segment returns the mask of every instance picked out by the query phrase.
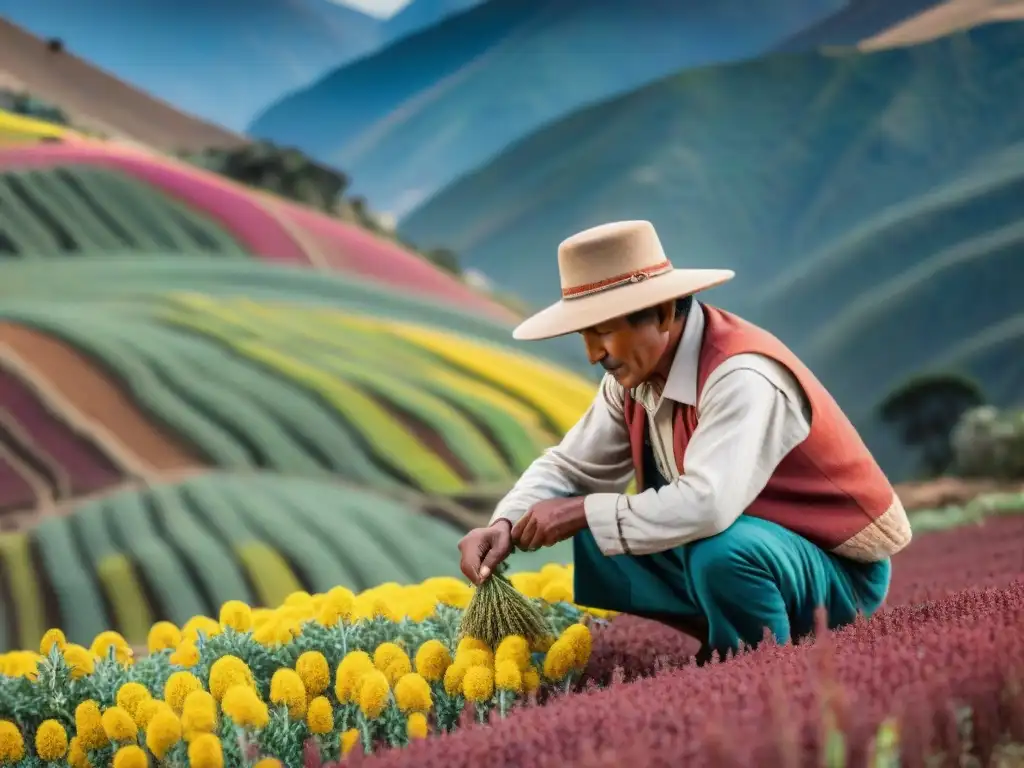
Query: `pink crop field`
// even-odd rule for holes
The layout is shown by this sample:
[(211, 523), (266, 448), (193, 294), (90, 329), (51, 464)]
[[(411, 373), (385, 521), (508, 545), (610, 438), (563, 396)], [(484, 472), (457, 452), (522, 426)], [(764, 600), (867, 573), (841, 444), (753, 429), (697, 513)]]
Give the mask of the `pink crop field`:
[(757, 766), (761, 768), (892, 766), (1024, 765), (1020, 747), (1024, 738), (1024, 515), (990, 517), (984, 523), (920, 536), (894, 560), (894, 582), (885, 608), (872, 618), (795, 645), (769, 645), (702, 668), (689, 664), (695, 645), (681, 634), (654, 622), (621, 615), (595, 631), (588, 676), (578, 691), (524, 707), (487, 724), (467, 724), (454, 732), (371, 756), (353, 753), (344, 761), (373, 767), (465, 768), (668, 766)]

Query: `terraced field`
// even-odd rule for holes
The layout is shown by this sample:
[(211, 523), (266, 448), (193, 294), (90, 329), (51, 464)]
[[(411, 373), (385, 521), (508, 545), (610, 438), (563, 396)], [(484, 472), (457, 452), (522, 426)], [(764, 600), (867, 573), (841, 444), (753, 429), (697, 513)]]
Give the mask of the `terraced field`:
[[(594, 390), (591, 381), (508, 347), (504, 327), (428, 303), (419, 303), (373, 285), (245, 259), (121, 258), (110, 256), (68, 261), (51, 280), (52, 261), (26, 260), (5, 264), (0, 299), (0, 528), (1, 648), (27, 644), (51, 624), (83, 638), (110, 624), (139, 642), (151, 622), (168, 616), (179, 622), (236, 597), (257, 605), (275, 605), (296, 588), (366, 587), (454, 572), (455, 543), (526, 465), (575, 421), (587, 406)], [(517, 560), (517, 568), (534, 567), (551, 557), (571, 559), (565, 548)], [(181, 285), (207, 285), (205, 292), (175, 290)], [(320, 293), (295, 289), (316, 280)]]
[[(61, 626), (69, 636), (84, 642), (107, 627), (116, 627), (133, 643), (142, 644), (153, 621), (167, 619), (181, 625), (194, 615), (213, 615), (225, 600), (238, 599), (254, 605), (277, 606), (294, 590), (326, 590), (341, 584), (357, 591), (387, 582), (414, 583), (436, 575), (457, 576), (457, 562), (451, 556), (460, 534), (456, 528), (427, 514), (417, 502), (399, 500), (326, 479), (284, 478), (278, 475), (213, 472), (139, 491), (127, 489), (81, 505), (72, 515), (44, 517), (32, 530), (0, 534), (0, 561), (3, 567), (0, 648), (34, 646), (48, 626)], [(537, 565), (537, 557), (516, 566)]]
[[(515, 318), (508, 309), (480, 294), (417, 255), (359, 228), (267, 194), (260, 194), (215, 175), (150, 152), (124, 145), (79, 138), (59, 143), (0, 142), (0, 256), (32, 258), (124, 253), (134, 257), (156, 252), (257, 258), (324, 271), (360, 275), (407, 292), (454, 302), (465, 309), (509, 322)], [(0, 117), (0, 140), (9, 122), (11, 132), (20, 124), (16, 116)]]
[[(528, 357), (510, 345), (510, 312), (419, 257), (360, 229), (140, 149), (90, 140), (63, 129), (12, 115), (0, 115), (0, 649), (34, 644), (50, 624), (83, 639), (110, 625), (140, 644), (151, 622), (166, 618), (181, 623), (232, 598), (273, 607), (296, 589), (362, 588), (456, 573), (455, 545), (528, 463), (573, 423), (589, 402), (594, 382), (549, 362), (558, 346), (536, 346)], [(570, 560), (565, 546), (555, 553), (518, 558), (517, 569), (538, 567), (552, 557)]]

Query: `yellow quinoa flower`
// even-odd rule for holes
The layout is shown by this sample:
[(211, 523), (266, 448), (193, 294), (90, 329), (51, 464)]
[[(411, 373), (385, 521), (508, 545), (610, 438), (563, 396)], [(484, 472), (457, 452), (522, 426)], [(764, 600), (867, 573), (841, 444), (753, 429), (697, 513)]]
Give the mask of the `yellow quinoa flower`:
[(463, 679), (462, 687), (463, 693), (468, 700), (475, 702), (485, 702), (493, 696), (494, 690), (494, 675), (489, 667), (479, 666), (473, 666), (468, 669)]
[(223, 768), (224, 762), (222, 744), (218, 737), (210, 733), (205, 733), (197, 736), (189, 745), (187, 752), (190, 768)]
[(253, 628), (253, 622), (252, 611), (249, 605), (239, 600), (231, 600), (224, 603), (221, 608), (219, 614), (219, 622), (222, 627), (229, 628), (239, 632), (247, 632)]
[(174, 712), (166, 702), (157, 699), (149, 698), (139, 703), (136, 712), (135, 719), (138, 726), (143, 729), (147, 728), (154, 716), (159, 712), (165, 711), (174, 716)]
[(415, 661), (415, 669), (423, 678), (430, 682), (435, 682), (441, 680), (446, 670), (451, 665), (451, 656), (443, 643), (435, 639), (430, 639), (423, 643), (416, 652)]
[(329, 665), (324, 655), (318, 651), (307, 651), (300, 655), (296, 661), (295, 668), (308, 694), (315, 696), (324, 692), (330, 684), (331, 676)]
[(106, 737), (113, 742), (133, 742), (137, 738), (138, 728), (130, 714), (124, 709), (118, 706), (113, 706), (102, 712), (101, 721)]
[(266, 704), (261, 700), (253, 687), (243, 684), (233, 686), (226, 691), (221, 702), (223, 712), (239, 726), (255, 729), (260, 729), (266, 726), (269, 721), (269, 714)]
[(407, 735), (409, 739), (421, 739), (428, 737), (428, 723), (426, 715), (421, 712), (414, 712), (407, 718)]
[(200, 656), (198, 648), (194, 642), (187, 640), (182, 640), (176, 647), (174, 651), (169, 658), (170, 663), (178, 666), (190, 668), (198, 664)]
[(110, 630), (99, 633), (93, 640), (90, 650), (96, 657), (103, 659), (108, 656), (109, 651), (113, 650), (115, 660), (124, 665), (131, 664), (134, 654), (130, 645), (120, 633)]
[(24, 738), (18, 726), (9, 720), (0, 720), (0, 763), (14, 763), (21, 760), (24, 755)]
[(146, 746), (158, 760), (162, 760), (170, 749), (182, 739), (182, 728), (180, 719), (170, 708), (166, 707), (158, 710), (154, 713), (146, 729)]
[(297, 672), (290, 668), (279, 668), (272, 676), (270, 688), (270, 699), (273, 704), (286, 706), (291, 719), (300, 719), (304, 717), (307, 704), (307, 692), (301, 678)]
[(571, 584), (565, 582), (560, 580), (550, 582), (541, 589), (541, 598), (549, 603), (567, 602), (571, 604), (573, 597)]
[(179, 628), (171, 622), (167, 621), (159, 621), (152, 625), (147, 635), (147, 646), (149, 653), (154, 654), (164, 650), (173, 649), (177, 648), (180, 644), (182, 640), (182, 634)]
[(71, 679), (79, 679), (93, 673), (94, 669), (95, 661), (94, 655), (87, 649), (80, 645), (68, 643), (63, 650), (63, 654), (65, 662), (71, 670)]
[(576, 655), (574, 647), (566, 639), (559, 639), (552, 644), (544, 659), (543, 672), (545, 678), (552, 681), (563, 680), (575, 664)]
[(470, 667), (477, 666), (492, 668), (494, 664), (494, 657), (491, 652), (480, 649), (469, 649), (456, 653), (456, 662), (465, 664)]
[(495, 685), (498, 689), (517, 693), (521, 692), (523, 685), (522, 671), (517, 663), (511, 659), (504, 659), (497, 662), (494, 679)]
[(62, 651), (67, 646), (67, 642), (64, 632), (58, 628), (51, 628), (45, 632), (40, 642), (39, 651), (43, 656), (49, 655), (51, 649), (55, 646)]
[(37, 728), (34, 740), (36, 752), (43, 761), (53, 762), (63, 759), (67, 753), (69, 745), (67, 733), (62, 724), (53, 719), (46, 719)]
[(380, 716), (388, 702), (390, 691), (389, 682), (382, 671), (375, 669), (365, 673), (360, 680), (358, 698), (359, 707), (365, 717), (372, 720)]
[(400, 710), (404, 713), (415, 711), (425, 712), (430, 710), (433, 704), (432, 693), (429, 683), (420, 674), (413, 672), (403, 675), (396, 683), (394, 689), (395, 700)]
[(197, 615), (190, 618), (184, 625), (181, 630), (184, 639), (188, 640), (194, 643), (198, 642), (200, 632), (207, 639), (215, 636), (221, 633), (222, 628), (219, 622), (210, 617), (202, 615)]
[(108, 741), (102, 722), (102, 717), (99, 705), (95, 700), (89, 699), (79, 703), (74, 712), (75, 725), (76, 733), (83, 747), (87, 750), (99, 749), (107, 745)]
[(130, 745), (119, 748), (114, 755), (113, 768), (148, 768), (149, 764), (149, 760), (144, 750), (136, 745)]
[(446, 692), (451, 696), (461, 693), (463, 681), (469, 666), (462, 662), (457, 661), (448, 667), (444, 675), (444, 687)]
[(253, 768), (283, 768), (283, 764), (278, 759), (271, 757), (260, 758), (254, 765)]
[(395, 659), (383, 670), (390, 686), (394, 687), (399, 679), (408, 674), (412, 673), (412, 665), (407, 657), (400, 657)]
[(573, 668), (579, 670), (585, 668), (589, 660), (592, 647), (592, 637), (589, 629), (585, 624), (575, 623), (565, 629), (560, 639), (565, 641), (572, 649), (574, 655)]
[(164, 689), (164, 700), (177, 715), (181, 716), (186, 698), (191, 692), (202, 690), (202, 683), (195, 675), (188, 671), (177, 671), (170, 675)]
[(71, 768), (92, 768), (91, 764), (85, 750), (82, 746), (79, 738), (76, 736), (70, 740), (68, 747), (67, 759), (68, 763)]
[(392, 642), (385, 642), (378, 645), (373, 654), (373, 662), (375, 667), (382, 672), (386, 671), (389, 666), (396, 661), (403, 659), (407, 662), (409, 661), (408, 656), (403, 648), (397, 644)]
[(309, 703), (306, 714), (306, 723), (311, 733), (322, 735), (326, 734), (332, 731), (334, 727), (334, 715), (333, 708), (329, 700), (324, 696), (316, 696)]
[(339, 702), (343, 703), (355, 701), (358, 694), (358, 684), (362, 675), (374, 668), (372, 660), (365, 651), (354, 651), (348, 653), (341, 661), (336, 672), (335, 693)]
[(522, 636), (512, 635), (504, 638), (499, 644), (495, 654), (495, 666), (499, 665), (504, 661), (511, 661), (523, 672), (530, 664), (530, 650), (528, 641)]
[(142, 684), (138, 682), (131, 681), (123, 684), (117, 691), (115, 699), (117, 705), (125, 710), (135, 721), (137, 726), (142, 727), (142, 724), (138, 722), (138, 713), (139, 707), (143, 702), (152, 698), (150, 691)]
[(13, 651), (5, 655), (5, 660), (3, 673), (13, 677), (22, 677), (32, 680), (36, 680), (38, 669), (38, 664), (43, 658), (41, 655), (31, 651)]
[(286, 598), (283, 605), (287, 607), (306, 608), (312, 603), (312, 597), (307, 591), (299, 590), (289, 594)]
[(251, 671), (242, 659), (232, 655), (225, 655), (214, 661), (210, 668), (208, 689), (217, 701), (221, 701), (228, 690), (232, 687), (240, 685), (254, 687), (255, 682)]
[(340, 746), (342, 756), (346, 755), (359, 743), (360, 737), (359, 731), (355, 728), (351, 728), (340, 734)]
[(469, 637), (463, 637), (458, 643), (456, 649), (456, 658), (467, 651), (476, 650), (491, 653), (492, 648), (485, 642), (477, 638)]
[(216, 703), (212, 695), (204, 690), (197, 690), (188, 694), (184, 702), (182, 715), (181, 717), (183, 734), (186, 741), (191, 741), (200, 734), (212, 732), (217, 728), (217, 712)]

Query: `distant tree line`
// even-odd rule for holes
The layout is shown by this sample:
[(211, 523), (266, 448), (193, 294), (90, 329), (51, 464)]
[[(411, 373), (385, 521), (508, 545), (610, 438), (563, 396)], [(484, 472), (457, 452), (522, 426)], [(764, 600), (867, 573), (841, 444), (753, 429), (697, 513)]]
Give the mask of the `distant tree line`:
[(396, 242), (422, 255), (437, 266), (455, 275), (463, 273), (456, 253), (447, 249), (420, 250), (400, 238), (390, 224), (370, 210), (364, 198), (357, 196), (346, 196), (350, 181), (346, 174), (316, 162), (297, 149), (279, 146), (267, 141), (255, 141), (240, 147), (227, 148), (211, 147), (197, 153), (177, 153), (179, 158), (253, 188), (261, 189), (357, 225)]

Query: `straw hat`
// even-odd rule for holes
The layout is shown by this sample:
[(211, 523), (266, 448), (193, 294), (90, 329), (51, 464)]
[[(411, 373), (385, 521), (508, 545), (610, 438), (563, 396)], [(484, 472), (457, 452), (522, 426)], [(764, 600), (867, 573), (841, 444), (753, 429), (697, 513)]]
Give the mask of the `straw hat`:
[(676, 269), (668, 259), (652, 223), (640, 220), (608, 223), (581, 232), (563, 241), (557, 250), (562, 292), (561, 300), (523, 321), (513, 332), (514, 339), (537, 340), (573, 333), (606, 321), (719, 285), (733, 278), (735, 272), (723, 269)]

